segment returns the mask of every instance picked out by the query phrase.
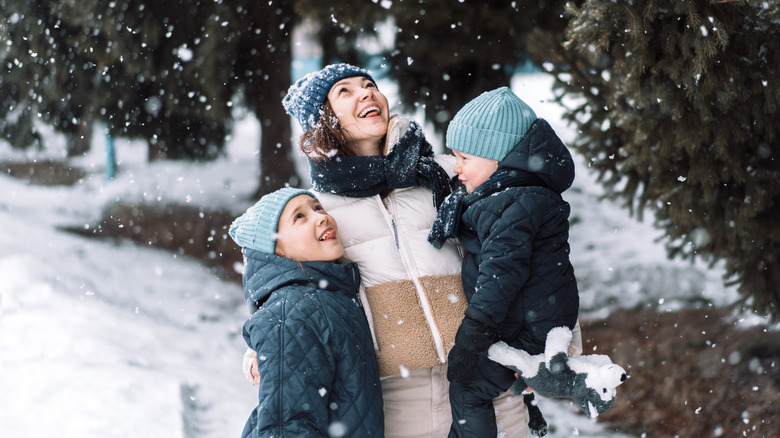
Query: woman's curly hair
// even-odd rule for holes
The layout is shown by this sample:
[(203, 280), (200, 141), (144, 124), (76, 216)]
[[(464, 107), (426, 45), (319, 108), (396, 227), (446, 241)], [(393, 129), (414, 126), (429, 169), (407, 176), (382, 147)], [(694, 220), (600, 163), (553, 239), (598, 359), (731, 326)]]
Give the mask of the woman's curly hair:
[[(323, 104), (320, 117), (310, 130), (305, 132), (302, 136), (299, 143), (299, 147), (308, 158), (314, 161), (324, 161), (335, 156), (357, 156), (356, 152), (348, 145), (349, 139), (328, 101)], [(385, 143), (383, 138), (381, 143)]]

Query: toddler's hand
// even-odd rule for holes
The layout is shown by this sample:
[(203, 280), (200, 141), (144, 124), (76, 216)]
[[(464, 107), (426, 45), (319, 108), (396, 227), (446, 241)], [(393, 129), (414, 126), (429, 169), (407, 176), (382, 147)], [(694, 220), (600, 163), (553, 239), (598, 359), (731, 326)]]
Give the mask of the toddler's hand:
[(448, 357), (447, 377), (450, 382), (455, 382), (464, 383), (470, 381), (479, 362), (479, 354), (460, 348), (456, 344), (450, 351)]

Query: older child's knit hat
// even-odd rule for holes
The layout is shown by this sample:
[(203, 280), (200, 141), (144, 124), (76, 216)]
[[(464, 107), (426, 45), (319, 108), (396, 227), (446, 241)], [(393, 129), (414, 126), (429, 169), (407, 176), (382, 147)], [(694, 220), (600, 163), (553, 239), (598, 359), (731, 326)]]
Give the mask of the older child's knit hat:
[(306, 190), (286, 187), (265, 195), (243, 214), (234, 220), (229, 229), (229, 234), (237, 244), (244, 248), (249, 248), (273, 255), (275, 251), (277, 229), (280, 216), (288, 202), (293, 198), (299, 195), (305, 194), (317, 199), (312, 193)]
[(283, 99), (282, 103), (287, 113), (297, 119), (304, 132), (309, 131), (319, 119), (322, 107), (326, 101), (328, 92), (335, 83), (345, 78), (361, 76), (366, 77), (376, 84), (368, 70), (347, 64), (332, 64), (318, 71), (310, 73), (301, 78), (290, 87), (287, 94)]
[(446, 145), (451, 149), (468, 154), (493, 160), (500, 161), (512, 150), (537, 118), (533, 110), (507, 87), (502, 87), (497, 89), (483, 93), (468, 103), (457, 113), (448, 126), (446, 134)]

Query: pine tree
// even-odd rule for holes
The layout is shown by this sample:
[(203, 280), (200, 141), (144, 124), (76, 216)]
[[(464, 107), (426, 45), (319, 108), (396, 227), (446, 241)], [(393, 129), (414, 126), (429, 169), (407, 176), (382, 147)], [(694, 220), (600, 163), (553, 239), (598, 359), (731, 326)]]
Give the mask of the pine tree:
[(291, 156), (289, 119), (279, 102), (290, 84), (290, 33), (296, 19), (292, 2), (174, 0), (170, 1), (90, 0), (0, 0), (5, 26), (0, 26), (0, 35), (6, 43), (0, 55), (3, 73), (0, 77), (0, 100), (4, 105), (1, 111), (0, 133), (15, 145), (40, 144), (32, 120), (39, 118), (79, 140), (87, 124), (94, 120), (103, 121), (113, 135), (148, 140), (150, 159), (213, 159), (221, 153), (232, 124), (234, 103), (244, 106), (257, 115), (262, 125), (260, 162), (261, 172), (259, 195), (289, 183), (300, 184)]
[(582, 132), (573, 146), (585, 156), (613, 198), (621, 198), (641, 219), (644, 208), (654, 211), (656, 224), (668, 234), (667, 247), (670, 257), (704, 258), (713, 264), (724, 259), (727, 281), (737, 284), (744, 300), (756, 311), (780, 319), (780, 124), (780, 40), (777, 36), (780, 13), (779, 2), (713, 0), (637, 0), (631, 1), (587, 0), (580, 7), (570, 6), (572, 19), (567, 30), (567, 50), (547, 65), (556, 78), (558, 96), (582, 96), (581, 104), (566, 115)]
[(227, 81), (230, 72), (216, 67), (224, 62), (223, 52), (216, 50), (227, 32), (217, 19), (224, 12), (219, 3), (182, 0), (166, 2), (121, 0), (110, 2), (99, 0), (50, 2), (50, 7), (62, 23), (80, 30), (80, 35), (69, 43), (70, 51), (90, 59), (97, 73), (95, 80), (103, 102), (93, 102), (101, 117), (115, 135), (146, 138), (150, 143), (149, 158), (154, 159), (164, 158), (213, 159), (223, 149), (229, 116), (230, 91), (223, 86), (213, 86)]
[(340, 0), (297, 0), (296, 8), (301, 17), (306, 19), (313, 25), (316, 38), (322, 50), (323, 65), (342, 62), (367, 67), (364, 49), (361, 45), (362, 39), (375, 37), (377, 33), (376, 25), (388, 19), (390, 15), (389, 11), (374, 2), (360, 2), (346, 3)]
[(423, 2), (399, 2), (390, 9), (397, 27), (395, 46), (387, 56), (393, 77), (397, 80), (402, 102), (406, 110), (414, 110), (416, 105), (423, 105), (426, 119), (432, 122), (437, 132), (444, 132), (448, 123), (458, 109), (480, 93), (501, 86), (508, 85), (512, 76), (529, 58), (528, 38), (534, 30), (543, 27), (563, 27), (563, 2), (516, 1), (456, 2), (448, 0), (432, 0)]
[(225, 21), (230, 29), (228, 63), (232, 76), (231, 87), (241, 99), (242, 104), (254, 112), (261, 124), (260, 167), (260, 178), (256, 198), (288, 184), (295, 186), (301, 185), (301, 181), (295, 169), (292, 156), (290, 120), (280, 103), (291, 83), (292, 45), (292, 31), (298, 19), (293, 2), (241, 0), (228, 5), (233, 12), (230, 19)]
[(51, 10), (46, 2), (34, 1), (0, 0), (0, 8), (4, 20), (0, 30), (4, 46), (0, 54), (1, 74), (0, 82), (3, 104), (0, 110), (0, 130), (13, 147), (24, 148), (31, 146), (42, 147), (41, 139), (33, 122), (39, 118), (52, 125), (67, 136), (70, 142), (79, 134), (85, 122), (89, 122), (89, 100), (83, 97), (89, 96), (93, 88), (92, 79), (94, 72), (89, 60), (69, 50), (69, 42), (78, 36), (78, 30), (63, 24)]
[[(217, 15), (216, 6), (204, 8), (193, 2), (143, 2), (87, 0), (80, 1), (2, 0), (2, 8), (7, 18), (8, 50), (2, 54), (4, 83), (16, 90), (19, 105), (30, 105), (43, 121), (72, 137), (82, 136), (85, 124), (100, 118), (114, 135), (148, 139), (150, 146), (150, 158), (215, 158), (224, 143), (230, 94), (224, 90), (209, 88), (207, 82), (215, 79), (225, 84), (229, 71), (214, 79), (214, 73), (222, 71), (206, 61), (216, 57), (207, 52), (199, 59), (198, 47), (209, 49), (209, 30), (222, 28), (207, 18)], [(186, 56), (192, 63), (181, 58), (189, 50), (195, 52)], [(224, 36), (214, 32), (214, 39), (219, 40)]]

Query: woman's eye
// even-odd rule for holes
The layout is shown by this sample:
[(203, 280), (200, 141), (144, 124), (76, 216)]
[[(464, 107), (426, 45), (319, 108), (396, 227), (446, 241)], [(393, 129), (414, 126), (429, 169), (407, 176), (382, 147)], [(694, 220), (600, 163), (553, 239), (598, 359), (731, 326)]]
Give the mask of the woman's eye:
[(368, 84), (367, 82), (366, 88), (376, 88), (376, 85), (373, 83), (369, 82)]
[(294, 219), (297, 221), (298, 220), (303, 218), (303, 214), (300, 213), (296, 215)]

